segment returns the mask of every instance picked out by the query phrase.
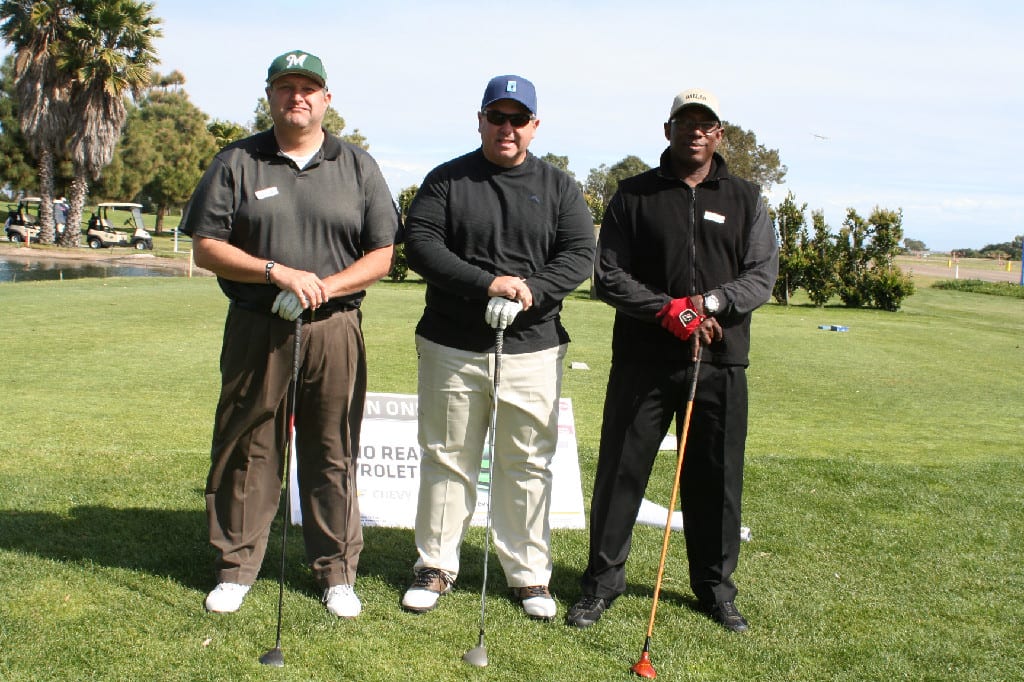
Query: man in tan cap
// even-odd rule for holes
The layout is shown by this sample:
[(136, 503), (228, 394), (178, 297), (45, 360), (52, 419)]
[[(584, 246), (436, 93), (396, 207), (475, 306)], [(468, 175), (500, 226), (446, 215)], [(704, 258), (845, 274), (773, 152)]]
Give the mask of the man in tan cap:
[(700, 367), (680, 486), (691, 587), (703, 611), (730, 631), (743, 632), (749, 626), (734, 604), (737, 590), (731, 578), (738, 561), (740, 537), (740, 504), (747, 419), (747, 375), (751, 313), (770, 298), (778, 267), (777, 241), (758, 187), (729, 173), (723, 158), (716, 151), (724, 136), (718, 99), (706, 90), (690, 89), (675, 96), (663, 131), (669, 143), (658, 167), (621, 182), (606, 211), (600, 234), (595, 274), (597, 296), (616, 309), (612, 346), (613, 357), (606, 395), (599, 458), (591, 507), (589, 564), (581, 579), (582, 595), (566, 616), (570, 626), (590, 627), (626, 588), (625, 569), (633, 528), (659, 446), (674, 417), (679, 430), (696, 367)]

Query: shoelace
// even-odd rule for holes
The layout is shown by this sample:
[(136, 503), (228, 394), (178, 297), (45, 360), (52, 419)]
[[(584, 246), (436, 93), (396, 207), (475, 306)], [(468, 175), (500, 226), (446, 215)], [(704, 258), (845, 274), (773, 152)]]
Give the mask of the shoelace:
[(520, 596), (523, 600), (536, 597), (550, 597), (546, 586), (527, 586), (529, 587), (520, 588)]
[(598, 606), (602, 599), (602, 598), (592, 595), (586, 595), (581, 599), (576, 608), (580, 610), (587, 611), (592, 610)]
[(447, 574), (438, 569), (424, 569), (416, 573), (412, 587), (422, 589), (430, 589), (436, 582), (440, 582), (442, 589), (451, 583), (451, 580)]
[(354, 595), (354, 590), (351, 586), (342, 584), (343, 585), (336, 585), (329, 588), (325, 593), (322, 601), (325, 603), (329, 601), (333, 596), (338, 595), (345, 596), (350, 595)]

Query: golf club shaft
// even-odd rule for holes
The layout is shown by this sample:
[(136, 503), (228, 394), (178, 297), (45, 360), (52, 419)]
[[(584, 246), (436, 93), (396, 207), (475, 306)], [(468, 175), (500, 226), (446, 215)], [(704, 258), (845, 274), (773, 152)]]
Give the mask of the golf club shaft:
[(279, 591), (276, 638), (276, 648), (280, 649), (281, 639), (284, 583), (286, 563), (287, 532), (289, 523), (290, 493), (290, 459), (295, 456), (296, 446), (296, 435), (295, 416), (297, 400), (301, 347), (301, 329), (302, 321), (301, 316), (295, 319), (292, 377), (290, 389), (288, 422), (289, 434), (289, 442), (285, 452), (284, 471), (284, 480), (285, 492), (282, 533), (279, 581)]
[(503, 329), (496, 330), (493, 390), (489, 440), (488, 489), (488, 496), (485, 529), (485, 536), (481, 601), (481, 610), (478, 649), (482, 649), (484, 645), (486, 606), (486, 596), (489, 550), (492, 518), (495, 454), (495, 438), (497, 422), (498, 402), (498, 393), (500, 382), (501, 361), (503, 346)]
[(692, 367), (693, 376), (691, 382), (678, 444), (677, 459), (677, 465), (674, 478), (663, 536), (661, 555), (659, 563), (645, 645), (645, 652), (648, 648), (653, 633), (655, 618), (665, 566), (670, 536), (672, 519), (679, 489), (686, 445), (692, 412), (703, 349), (699, 347), (695, 361)]

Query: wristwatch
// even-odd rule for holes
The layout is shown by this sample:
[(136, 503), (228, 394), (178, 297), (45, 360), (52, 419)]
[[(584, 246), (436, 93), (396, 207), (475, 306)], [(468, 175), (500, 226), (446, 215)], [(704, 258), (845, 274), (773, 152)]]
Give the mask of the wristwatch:
[(707, 315), (715, 315), (720, 309), (720, 303), (718, 297), (714, 294), (705, 294), (703, 301), (704, 310)]

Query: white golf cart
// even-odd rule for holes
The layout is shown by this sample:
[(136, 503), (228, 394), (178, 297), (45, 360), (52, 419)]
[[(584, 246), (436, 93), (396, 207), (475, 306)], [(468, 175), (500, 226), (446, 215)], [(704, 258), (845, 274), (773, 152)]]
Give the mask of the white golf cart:
[(17, 206), (8, 205), (8, 216), (4, 224), (4, 230), (7, 238), (10, 242), (21, 243), (33, 243), (39, 241), (39, 213), (42, 200), (38, 197), (24, 197), (19, 200)]
[[(122, 202), (106, 202), (98, 204), (96, 212), (91, 216), (88, 224), (86, 236), (88, 246), (93, 249), (121, 246), (130, 246), (137, 250), (154, 249), (151, 234), (145, 230), (141, 213), (142, 204)], [(131, 231), (131, 235), (118, 230), (116, 226), (126, 227)]]

